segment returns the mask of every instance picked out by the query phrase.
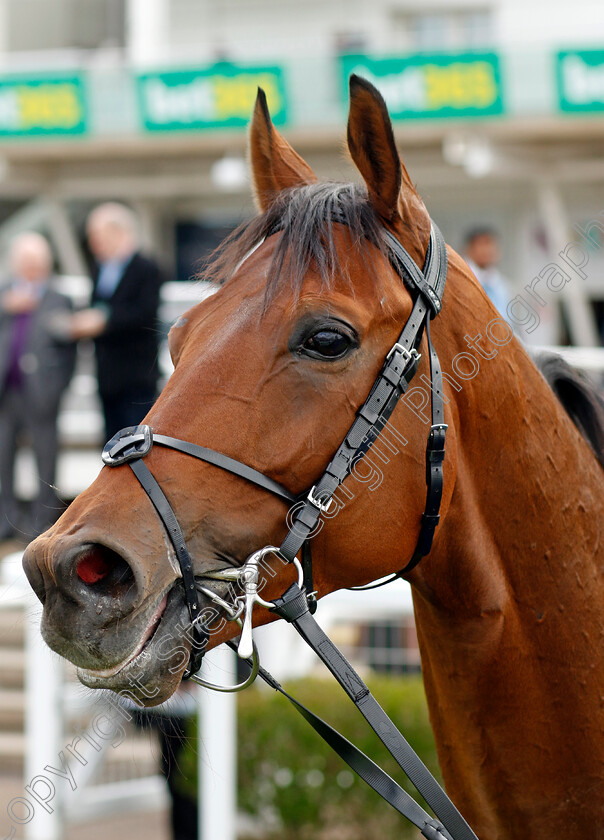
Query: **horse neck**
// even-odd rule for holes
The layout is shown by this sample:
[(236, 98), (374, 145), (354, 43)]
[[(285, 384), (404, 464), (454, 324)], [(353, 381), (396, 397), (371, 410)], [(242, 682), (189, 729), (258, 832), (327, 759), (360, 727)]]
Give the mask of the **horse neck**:
[[(480, 343), (485, 353), (498, 352), (491, 360), (474, 354), (481, 367), (457, 394), (452, 388), (447, 389), (454, 418), (457, 472), (451, 505), (441, 525), (432, 555), (424, 562), (419, 580), (430, 578), (442, 593), (468, 603), (468, 609), (476, 599), (483, 609), (484, 586), (467, 585), (474, 579), (499, 580), (505, 589), (497, 588), (498, 598), (534, 590), (537, 596), (545, 595), (553, 588), (574, 597), (563, 578), (577, 576), (584, 556), (592, 560), (599, 547), (604, 474), (590, 448), (518, 341), (514, 339), (499, 349), (486, 337), (484, 326), (496, 315), (478, 288), (470, 288), (471, 299), (456, 298), (451, 304), (451, 323), (466, 324), (452, 335), (443, 354), (443, 371), (454, 369), (453, 359), (458, 352), (469, 352), (466, 337), (481, 335)], [(468, 312), (474, 312), (474, 324), (468, 327)], [(470, 580), (459, 579), (462, 565)]]
[[(492, 359), (480, 360), (481, 370), (454, 398), (457, 474), (452, 500), (430, 556), (422, 561), (412, 581), (426, 689), (445, 781), (483, 837), (548, 837), (550, 828), (565, 828), (567, 838), (579, 837), (587, 825), (578, 814), (582, 792), (569, 799), (570, 780), (600, 777), (604, 766), (604, 714), (600, 700), (604, 693), (603, 647), (604, 605), (602, 571), (604, 541), (599, 541), (604, 515), (602, 470), (590, 450), (519, 343), (513, 340)], [(449, 337), (453, 354), (467, 349), (462, 333), (474, 335), (495, 315), (478, 290), (468, 291), (474, 302), (456, 299), (451, 305), (451, 323), (468, 324), (468, 313), (475, 313), (474, 328)], [(552, 824), (540, 807), (557, 796), (571, 805), (557, 810), (559, 822)]]

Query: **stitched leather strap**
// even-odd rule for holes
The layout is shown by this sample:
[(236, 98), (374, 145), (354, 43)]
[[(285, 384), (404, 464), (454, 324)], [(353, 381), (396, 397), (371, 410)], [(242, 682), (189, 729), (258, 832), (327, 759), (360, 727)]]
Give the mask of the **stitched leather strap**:
[(356, 587), (349, 587), (354, 591), (367, 591), (380, 588), (402, 577), (416, 567), (423, 557), (427, 556), (431, 549), (436, 528), (440, 520), (439, 513), (444, 483), (443, 464), (445, 453), (445, 442), (447, 426), (444, 422), (444, 400), (442, 371), (438, 357), (433, 348), (429, 330), (429, 321), (426, 321), (426, 332), (430, 358), (431, 376), (431, 402), (432, 424), (428, 437), (426, 451), (426, 499), (424, 511), (422, 515), (419, 535), (413, 555), (405, 567), (379, 582)]
[(151, 450), (154, 443), (183, 453), (216, 466), (259, 486), (290, 503), (295, 502), (298, 498), (276, 482), (253, 468), (222, 453), (185, 441), (165, 435), (153, 433), (151, 427), (146, 425), (122, 428), (105, 446), (102, 455), (103, 462), (108, 466), (117, 466), (146, 456)]
[(405, 391), (417, 368), (418, 356), (409, 354), (405, 346), (397, 341), (366, 401), (357, 413), (356, 418), (322, 476), (310, 493), (304, 505), (297, 513), (291, 528), (280, 547), (280, 553), (290, 561), (296, 556), (318, 522), (321, 511), (330, 505), (335, 491), (352, 470), (356, 461), (360, 459), (379, 434), (394, 409), (399, 398)]
[(439, 229), (432, 223), (429, 243), (423, 273), (396, 237), (387, 230), (383, 230), (383, 235), (394, 258), (395, 267), (398, 271), (412, 286), (416, 288), (428, 303), (435, 315), (440, 313), (442, 293), (444, 289), (444, 281), (440, 289), (438, 284), (441, 272), (442, 249), (438, 245), (438, 240), (443, 241)]
[(301, 563), (303, 571), (303, 587), (306, 593), (308, 607), (311, 614), (315, 613), (318, 605), (317, 594), (314, 589), (311, 544), (310, 540), (306, 540), (302, 546)]
[(305, 593), (294, 583), (280, 600), (275, 601), (274, 612), (292, 624), (303, 639), (317, 654), (347, 694), (436, 815), (442, 824), (432, 821), (420, 827), (429, 829), (425, 837), (434, 838), (441, 836), (458, 840), (477, 840), (476, 836), (466, 821), (446, 794), (375, 699), (364, 682), (320, 627), (307, 609)]
[[(367, 784), (398, 812), (412, 823), (430, 840), (453, 840), (448, 832), (421, 807), (407, 791), (403, 788), (364, 753), (321, 718), (289, 694), (271, 674), (260, 666), (258, 676), (269, 686), (284, 696), (328, 745)], [(238, 645), (230, 640), (227, 644), (236, 652)]]

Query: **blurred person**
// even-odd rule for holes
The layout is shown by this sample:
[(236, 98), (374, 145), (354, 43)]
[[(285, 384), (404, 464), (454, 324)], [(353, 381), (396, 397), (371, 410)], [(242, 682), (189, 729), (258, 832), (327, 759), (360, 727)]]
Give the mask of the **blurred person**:
[(87, 237), (96, 265), (93, 275), (93, 290), (90, 308), (77, 313), (72, 320), (72, 334), (74, 338), (93, 338), (95, 343), (98, 385), (104, 416), (105, 436), (107, 440), (124, 427), (138, 425), (156, 399), (159, 372), (157, 359), (159, 342), (157, 319), (162, 278), (157, 263), (140, 253), (137, 218), (131, 210), (122, 204), (111, 202), (99, 205), (90, 214), (87, 221)]
[(66, 338), (59, 322), (72, 311), (71, 300), (51, 288), (52, 253), (47, 240), (38, 233), (26, 232), (16, 237), (10, 249), (10, 280), (0, 292), (0, 539), (6, 539), (17, 534), (18, 511), (14, 488), (14, 471), (16, 451), (20, 433), (27, 430), (36, 460), (39, 480), (39, 493), (33, 505), (33, 531), (40, 534), (55, 521), (59, 505), (54, 489), (58, 449), (57, 432), (57, 418), (61, 396), (69, 384), (75, 365), (75, 344)]
[(472, 229), (466, 236), (464, 246), (464, 258), (486, 293), (492, 302), (501, 313), (505, 314), (507, 305), (511, 299), (506, 280), (497, 267), (501, 259), (499, 240), (497, 234), (493, 229), (485, 227)]

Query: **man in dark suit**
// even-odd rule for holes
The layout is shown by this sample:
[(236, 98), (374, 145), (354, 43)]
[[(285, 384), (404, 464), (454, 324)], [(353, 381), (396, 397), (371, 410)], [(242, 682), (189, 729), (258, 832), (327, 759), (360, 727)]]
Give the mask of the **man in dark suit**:
[(14, 490), (14, 470), (16, 450), (21, 432), (26, 431), (36, 458), (40, 487), (33, 509), (33, 532), (40, 533), (56, 520), (58, 504), (54, 489), (58, 445), (57, 440), (57, 420), (60, 398), (69, 383), (75, 364), (75, 344), (64, 338), (64, 319), (70, 317), (71, 301), (50, 287), (52, 257), (49, 245), (44, 237), (34, 232), (20, 234), (13, 242), (10, 256), (11, 278), (0, 294), (0, 539), (6, 539), (15, 533), (18, 514)]
[(91, 308), (74, 315), (72, 333), (75, 338), (94, 338), (95, 343), (99, 392), (103, 408), (106, 439), (110, 438), (123, 427), (139, 424), (156, 398), (158, 371), (157, 359), (159, 342), (157, 318), (162, 278), (157, 264), (138, 252), (137, 220), (132, 211), (119, 203), (106, 203), (93, 210), (88, 219), (87, 232), (90, 248), (96, 261)]

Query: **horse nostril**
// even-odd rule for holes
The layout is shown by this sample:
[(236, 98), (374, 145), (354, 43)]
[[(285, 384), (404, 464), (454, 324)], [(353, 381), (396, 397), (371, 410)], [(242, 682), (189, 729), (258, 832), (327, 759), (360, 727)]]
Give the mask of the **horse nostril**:
[(92, 588), (100, 595), (107, 595), (113, 598), (120, 596), (133, 586), (135, 582), (133, 573), (129, 565), (119, 554), (104, 546), (96, 544), (88, 546), (80, 555), (76, 563), (76, 574), (83, 583)]
[(76, 570), (78, 577), (85, 583), (91, 585), (96, 583), (106, 577), (111, 570), (111, 566), (107, 558), (97, 551), (89, 551), (77, 563)]

